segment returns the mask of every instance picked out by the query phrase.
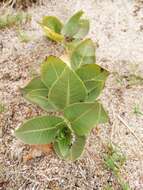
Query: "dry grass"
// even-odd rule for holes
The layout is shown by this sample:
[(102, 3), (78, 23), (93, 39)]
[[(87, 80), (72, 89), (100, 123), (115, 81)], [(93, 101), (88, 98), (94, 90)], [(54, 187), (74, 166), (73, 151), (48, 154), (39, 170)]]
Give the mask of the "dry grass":
[(2, 0), (0, 1), (1, 5), (7, 6), (11, 6), (12, 8), (25, 9), (33, 5), (34, 4), (42, 4), (42, 0)]
[(11, 12), (7, 13), (7, 12), (1, 15), (0, 16), (0, 29), (3, 29), (8, 27), (19, 26), (22, 24), (26, 24), (25, 23), (30, 21), (31, 20), (31, 16), (30, 15), (23, 12), (16, 12), (18, 13)]

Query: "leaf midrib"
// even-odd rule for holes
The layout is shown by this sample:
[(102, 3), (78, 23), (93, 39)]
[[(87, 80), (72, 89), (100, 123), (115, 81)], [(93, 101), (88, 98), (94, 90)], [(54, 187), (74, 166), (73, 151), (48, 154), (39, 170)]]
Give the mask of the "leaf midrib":
[(62, 122), (64, 121), (61, 122), (57, 124), (52, 128), (47, 128), (35, 130), (30, 130), (26, 131), (22, 132), (24, 131), (18, 132), (19, 133), (25, 134), (34, 132), (34, 133), (46, 131), (52, 130), (57, 128), (57, 126), (65, 122)]
[(71, 121), (71, 123), (74, 123), (75, 122), (85, 115), (92, 110), (95, 105), (95, 103), (92, 107), (85, 112), (80, 115), (80, 116), (75, 119), (76, 120)]
[[(90, 93), (96, 89), (98, 87), (96, 86), (92, 88), (88, 91)], [(100, 88), (101, 91), (103, 86), (101, 86), (105, 83), (103, 81), (97, 81), (102, 83), (99, 85), (101, 85)]]
[(66, 102), (66, 106), (68, 106), (70, 102), (70, 80), (68, 75), (67, 86), (67, 95)]
[(57, 79), (58, 77), (59, 76), (53, 63), (51, 63), (51, 65), (53, 69), (56, 74)]

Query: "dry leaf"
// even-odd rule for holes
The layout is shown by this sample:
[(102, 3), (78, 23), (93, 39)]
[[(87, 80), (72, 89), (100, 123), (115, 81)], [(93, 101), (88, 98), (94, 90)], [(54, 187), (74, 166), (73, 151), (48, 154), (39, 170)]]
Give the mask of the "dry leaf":
[(31, 145), (31, 149), (29, 153), (27, 155), (23, 156), (23, 161), (26, 162), (34, 158), (39, 157), (43, 154), (41, 153), (48, 154), (52, 151), (53, 147), (52, 144), (45, 144), (43, 145)]
[(45, 144), (41, 145), (32, 145), (32, 148), (35, 149), (39, 150), (46, 154), (49, 154), (53, 149), (53, 148), (52, 144)]

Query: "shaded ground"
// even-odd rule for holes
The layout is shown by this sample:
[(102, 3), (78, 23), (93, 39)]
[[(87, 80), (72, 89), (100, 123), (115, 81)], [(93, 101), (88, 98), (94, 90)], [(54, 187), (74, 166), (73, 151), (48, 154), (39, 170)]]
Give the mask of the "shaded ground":
[[(138, 105), (143, 112), (143, 81), (135, 76), (143, 77), (143, 1), (119, 0), (114, 1), (106, 0), (94, 0), (88, 1), (64, 0), (54, 1), (46, 0), (43, 6), (36, 6), (29, 8), (28, 12), (32, 15), (32, 21), (21, 27), (31, 36), (31, 41), (27, 43), (21, 43), (18, 37), (17, 28), (0, 30), (0, 101), (5, 105), (6, 109), (5, 113), (0, 115), (1, 134), (2, 140), (0, 166), (1, 175), (0, 186), (1, 189), (12, 190), (75, 190), (102, 190), (110, 180), (115, 190), (121, 189), (116, 185), (116, 181), (112, 175), (104, 169), (102, 156), (104, 151), (102, 143), (111, 140), (120, 147), (123, 152), (127, 157), (127, 162), (122, 174), (134, 190), (143, 190), (143, 142), (139, 142), (143, 139), (143, 116), (134, 114), (135, 105)], [(61, 55), (63, 50), (60, 46), (49, 41), (44, 37), (42, 32), (36, 22), (44, 15), (56, 15), (64, 20), (74, 12), (82, 8), (91, 21), (91, 28), (89, 36), (98, 44), (97, 53), (97, 63), (105, 67), (112, 73), (107, 82), (106, 87), (101, 97), (104, 107), (108, 110), (110, 117), (110, 123), (105, 125), (98, 126), (99, 131), (94, 130), (91, 135), (87, 143), (85, 152), (83, 156), (80, 160), (73, 163), (68, 163), (58, 159), (55, 154), (45, 155), (41, 154), (26, 163), (23, 162), (23, 156), (29, 152), (30, 147), (23, 144), (14, 137), (12, 133), (14, 128), (18, 126), (23, 120), (33, 116), (41, 114), (41, 110), (25, 101), (21, 96), (18, 88), (24, 85), (37, 73), (41, 62), (48, 54)], [(130, 128), (135, 135), (130, 132)], [(125, 124), (129, 127), (128, 129)]]

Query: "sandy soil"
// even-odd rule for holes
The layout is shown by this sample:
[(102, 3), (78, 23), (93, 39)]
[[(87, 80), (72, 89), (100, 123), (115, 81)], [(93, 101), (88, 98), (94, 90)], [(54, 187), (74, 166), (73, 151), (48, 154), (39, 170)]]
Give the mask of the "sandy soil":
[[(130, 79), (131, 74), (143, 77), (143, 2), (132, 0), (89, 0), (61, 0), (55, 1), (45, 0), (44, 5), (31, 7), (27, 10), (32, 16), (32, 21), (20, 27), (26, 31), (31, 38), (31, 41), (27, 43), (21, 43), (18, 37), (17, 28), (14, 27), (9, 29), (0, 30), (0, 101), (5, 105), (6, 109), (5, 113), (0, 115), (0, 119), (1, 130), (0, 134), (2, 145), (1, 144), (0, 172), (0, 189), (5, 190), (103, 190), (107, 182), (111, 181), (115, 190), (120, 190), (115, 179), (103, 166), (103, 151), (102, 143), (112, 140), (112, 142), (118, 145), (127, 158), (127, 162), (122, 172), (122, 174), (129, 183), (133, 190), (143, 190), (143, 116), (134, 114), (133, 111), (136, 104), (138, 104), (143, 112), (143, 84), (140, 80), (136, 82), (135, 79)], [(105, 125), (100, 125), (98, 135), (95, 129), (92, 133), (87, 143), (85, 152), (81, 159), (73, 163), (63, 161), (57, 158), (54, 153), (47, 155), (38, 152), (33, 159), (25, 163), (22, 158), (29, 152), (30, 147), (22, 143), (13, 136), (13, 129), (19, 125), (23, 120), (33, 116), (42, 114), (41, 110), (27, 102), (23, 99), (19, 91), (19, 87), (24, 86), (35, 74), (39, 72), (39, 66), (42, 60), (48, 55), (61, 55), (63, 51), (62, 47), (47, 40), (36, 22), (40, 20), (43, 15), (56, 15), (65, 20), (77, 10), (83, 9), (91, 21), (91, 27), (89, 35), (98, 45), (97, 52), (97, 62), (109, 70), (111, 74), (106, 84), (106, 87), (101, 96), (101, 100), (104, 106), (108, 111), (110, 116), (110, 123)]]

